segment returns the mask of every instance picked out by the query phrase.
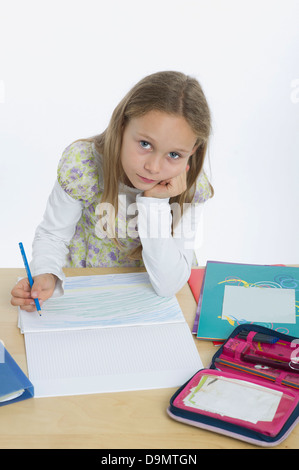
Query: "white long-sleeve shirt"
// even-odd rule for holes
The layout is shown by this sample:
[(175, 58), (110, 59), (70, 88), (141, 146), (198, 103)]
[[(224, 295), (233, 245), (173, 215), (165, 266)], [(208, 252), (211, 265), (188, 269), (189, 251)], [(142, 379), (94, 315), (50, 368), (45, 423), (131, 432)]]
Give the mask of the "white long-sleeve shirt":
[[(189, 278), (193, 259), (197, 233), (202, 213), (203, 203), (191, 204), (184, 213), (171, 235), (171, 228), (172, 219), (170, 203), (168, 199), (161, 199), (144, 197), (141, 191), (121, 185), (120, 193), (126, 202), (126, 213), (132, 211), (132, 205), (136, 202), (133, 212), (136, 208), (138, 212), (135, 231), (142, 245), (142, 259), (153, 287), (157, 294), (163, 296), (172, 296), (182, 288)], [(62, 176), (58, 172), (58, 178), (49, 197), (43, 219), (36, 231), (33, 246), (32, 260), (30, 266), (33, 276), (44, 273), (51, 273), (56, 275), (61, 282), (57, 283), (56, 292), (63, 292), (63, 284), (65, 277), (62, 268), (67, 265), (66, 261), (73, 238), (79, 226), (82, 230), (82, 220), (86, 221), (86, 212), (91, 213), (94, 209), (94, 205), (89, 205), (74, 191), (75, 197), (71, 196), (68, 188), (76, 186), (76, 178), (71, 180), (65, 177), (66, 185)], [(85, 170), (85, 165), (79, 177), (80, 183), (83, 181), (82, 176)], [(84, 190), (80, 184), (81, 197)], [(98, 266), (102, 266), (99, 255), (99, 262)], [(93, 261), (93, 266), (97, 265), (97, 261)], [(69, 154), (69, 146), (65, 152)], [(127, 216), (136, 215), (136, 212)], [(127, 235), (132, 237), (135, 233)], [(93, 234), (93, 239), (97, 235)], [(102, 240), (98, 240), (100, 245)], [(124, 260), (123, 265), (127, 265)]]

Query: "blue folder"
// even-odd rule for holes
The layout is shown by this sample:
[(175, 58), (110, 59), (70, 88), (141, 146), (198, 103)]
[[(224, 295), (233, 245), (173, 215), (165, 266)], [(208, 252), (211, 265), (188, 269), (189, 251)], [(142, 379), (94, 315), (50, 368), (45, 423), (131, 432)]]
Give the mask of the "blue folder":
[(30, 398), (34, 396), (34, 388), (32, 384), (5, 348), (2, 342), (0, 342), (0, 406), (6, 405)]

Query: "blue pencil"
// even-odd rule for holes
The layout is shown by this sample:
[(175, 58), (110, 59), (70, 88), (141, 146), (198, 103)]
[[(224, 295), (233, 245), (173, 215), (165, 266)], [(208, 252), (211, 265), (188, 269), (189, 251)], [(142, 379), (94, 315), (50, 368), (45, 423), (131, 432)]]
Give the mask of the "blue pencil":
[[(31, 288), (32, 287), (34, 282), (31, 274), (24, 248), (22, 243), (20, 241), (19, 245), (20, 249), (23, 259), (29, 282)], [(41, 308), (39, 302), (39, 301), (36, 297), (34, 300), (39, 315), (41, 315), (40, 310), (41, 312)]]

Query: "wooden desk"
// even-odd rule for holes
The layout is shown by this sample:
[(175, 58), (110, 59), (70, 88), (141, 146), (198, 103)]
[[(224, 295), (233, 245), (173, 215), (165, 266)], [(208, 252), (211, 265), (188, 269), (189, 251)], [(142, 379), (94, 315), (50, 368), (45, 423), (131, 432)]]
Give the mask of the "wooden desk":
[[(85, 449), (89, 448), (102, 449), (217, 449), (256, 448), (254, 446), (223, 436), (179, 423), (169, 418), (166, 412), (170, 398), (176, 389), (170, 388), (154, 390), (48, 398), (35, 398), (10, 405), (0, 407), (0, 448), (10, 448)], [(0, 269), (0, 336), (9, 352), (27, 375), (27, 369), (24, 339), (17, 326), (17, 309), (10, 304), (10, 292), (17, 278), (25, 275), (25, 269)], [(188, 284), (178, 293), (177, 297), (190, 328), (193, 324), (196, 309), (196, 305)], [(126, 272), (139, 271), (135, 268), (99, 269), (65, 269), (66, 276), (101, 274), (108, 274), (112, 272)], [(204, 366), (208, 366), (212, 355), (217, 351), (213, 343), (194, 339)], [(278, 448), (299, 448), (299, 425), (288, 438)]]

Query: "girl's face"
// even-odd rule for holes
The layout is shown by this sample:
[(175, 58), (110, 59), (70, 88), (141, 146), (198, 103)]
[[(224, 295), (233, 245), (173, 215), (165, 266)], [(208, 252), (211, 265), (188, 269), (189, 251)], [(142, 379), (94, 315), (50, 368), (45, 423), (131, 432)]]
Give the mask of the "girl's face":
[(123, 169), (130, 185), (138, 189), (146, 191), (163, 181), (171, 179), (186, 171), (186, 168), (189, 158), (196, 149), (196, 136), (187, 122), (182, 116), (173, 115), (154, 110), (149, 112), (143, 116), (131, 119), (124, 130), (120, 157)]

